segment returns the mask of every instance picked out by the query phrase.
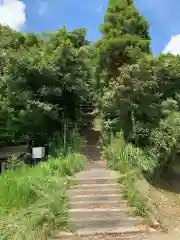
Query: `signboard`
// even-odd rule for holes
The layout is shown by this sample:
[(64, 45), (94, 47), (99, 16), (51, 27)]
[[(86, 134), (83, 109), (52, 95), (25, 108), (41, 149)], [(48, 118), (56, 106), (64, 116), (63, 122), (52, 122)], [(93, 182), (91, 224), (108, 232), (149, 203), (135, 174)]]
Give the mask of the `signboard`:
[(32, 158), (36, 159), (40, 159), (45, 157), (45, 147), (33, 147), (32, 150)]

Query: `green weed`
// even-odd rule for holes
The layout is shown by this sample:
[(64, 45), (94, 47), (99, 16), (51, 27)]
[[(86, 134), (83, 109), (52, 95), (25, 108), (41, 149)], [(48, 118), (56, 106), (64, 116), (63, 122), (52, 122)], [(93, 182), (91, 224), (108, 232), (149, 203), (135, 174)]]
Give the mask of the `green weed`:
[(68, 202), (65, 194), (70, 183), (69, 176), (73, 176), (77, 172), (83, 169), (85, 165), (86, 158), (79, 154), (73, 154), (63, 158), (59, 157), (54, 159), (50, 157), (49, 161), (42, 163), (34, 167), (25, 167), (13, 172), (8, 172), (0, 177), (0, 214), (1, 218), (0, 223), (0, 240), (7, 240), (46, 239), (50, 233), (50, 229), (54, 229), (58, 228), (63, 229), (68, 227), (68, 215), (67, 211), (68, 207)]
[(129, 205), (133, 207), (133, 213), (138, 216), (147, 217), (147, 212), (148, 210), (146, 204), (146, 200), (144, 196), (138, 190), (135, 185), (136, 180), (142, 176), (142, 170), (151, 171), (151, 164), (148, 163), (148, 159), (146, 159), (146, 156), (142, 150), (133, 146), (133, 145), (125, 143), (122, 133), (119, 133), (116, 137), (111, 139), (111, 143), (105, 147), (103, 153), (104, 157), (107, 161), (108, 166), (113, 169), (123, 174), (120, 178), (120, 182), (124, 193), (124, 198), (128, 200)]

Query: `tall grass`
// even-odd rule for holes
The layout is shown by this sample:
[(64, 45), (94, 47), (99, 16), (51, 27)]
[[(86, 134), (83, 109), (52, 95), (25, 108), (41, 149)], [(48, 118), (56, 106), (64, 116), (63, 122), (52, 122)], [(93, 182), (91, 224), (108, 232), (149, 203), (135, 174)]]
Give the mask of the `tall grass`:
[(8, 240), (44, 239), (48, 236), (50, 229), (57, 227), (63, 228), (67, 227), (68, 220), (67, 207), (67, 199), (65, 193), (69, 185), (69, 176), (73, 176), (77, 172), (83, 169), (86, 160), (85, 157), (79, 154), (71, 154), (64, 158), (60, 157), (54, 158), (50, 158), (49, 161), (42, 163), (34, 167), (25, 167), (14, 172), (9, 172), (1, 176), (0, 177), (0, 214), (1, 218), (0, 223), (0, 239)]
[(140, 216), (144, 217), (148, 217), (148, 209), (146, 205), (147, 200), (140, 192), (136, 187), (135, 183), (137, 179), (141, 177), (143, 171), (151, 171), (154, 167), (149, 160), (147, 155), (141, 149), (137, 148), (132, 145), (125, 142), (122, 132), (117, 134), (117, 136), (111, 139), (109, 144), (104, 149), (103, 153), (104, 157), (107, 161), (109, 167), (120, 172), (122, 176), (120, 178), (121, 187), (123, 188), (124, 198), (128, 200), (129, 205), (133, 207), (134, 214)]
[(116, 169), (114, 170), (119, 170), (123, 173), (128, 171), (129, 169), (138, 170), (141, 172), (149, 172), (149, 173), (153, 172), (155, 167), (156, 167), (156, 163), (153, 161), (151, 161), (150, 157), (146, 152), (141, 149), (137, 147), (135, 147), (131, 144), (125, 142), (122, 131), (116, 135), (116, 137), (112, 137), (110, 141), (110, 142), (111, 143), (104, 147), (103, 155), (107, 161), (109, 167)]
[(52, 156), (57, 156), (62, 155), (60, 156), (65, 156), (68, 154), (79, 151), (81, 145), (83, 140), (79, 133), (78, 129), (76, 127), (73, 129), (69, 129), (66, 127), (64, 131), (60, 135), (59, 133), (55, 133), (53, 137), (50, 139), (49, 148), (49, 154)]

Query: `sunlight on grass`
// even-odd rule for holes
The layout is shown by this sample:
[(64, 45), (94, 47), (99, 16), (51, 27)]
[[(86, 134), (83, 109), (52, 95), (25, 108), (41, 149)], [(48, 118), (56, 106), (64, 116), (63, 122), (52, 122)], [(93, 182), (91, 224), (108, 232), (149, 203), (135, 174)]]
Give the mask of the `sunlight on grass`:
[(54, 228), (65, 229), (68, 227), (68, 202), (66, 196), (66, 191), (70, 183), (70, 177), (74, 175), (77, 172), (83, 169), (85, 165), (86, 159), (85, 157), (79, 154), (73, 154), (64, 158), (60, 157), (53, 159), (52, 157), (48, 162), (42, 163), (34, 167), (27, 167), (14, 172), (9, 172), (1, 176), (0, 177), (0, 214), (1, 218), (0, 223), (0, 239), (7, 240), (45, 239), (50, 233), (50, 229), (56, 229)]

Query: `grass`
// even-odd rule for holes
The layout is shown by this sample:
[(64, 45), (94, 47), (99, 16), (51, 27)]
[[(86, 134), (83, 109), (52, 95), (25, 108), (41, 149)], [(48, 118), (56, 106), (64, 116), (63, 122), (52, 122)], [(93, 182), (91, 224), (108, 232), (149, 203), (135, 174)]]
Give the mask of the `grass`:
[(134, 147), (130, 144), (125, 143), (122, 132), (115, 137), (117, 138), (112, 138), (110, 144), (104, 148), (103, 154), (105, 159), (107, 160), (108, 167), (120, 172), (122, 175), (119, 181), (121, 183), (121, 187), (123, 191), (124, 198), (128, 200), (128, 204), (133, 207), (132, 208), (134, 215), (141, 216), (148, 219), (148, 212), (149, 210), (146, 204), (147, 200), (137, 188), (135, 183), (138, 179), (142, 177), (141, 170), (144, 169), (150, 169), (152, 165), (149, 165), (148, 161), (142, 150)]
[(57, 229), (55, 228), (66, 229), (68, 226), (68, 202), (65, 194), (70, 184), (70, 177), (84, 168), (86, 159), (85, 157), (79, 154), (71, 154), (64, 158), (60, 157), (48, 159), (50, 160), (33, 167), (26, 167), (13, 172), (9, 172), (1, 176), (0, 177), (0, 214), (1, 218), (0, 223), (0, 240), (7, 240), (46, 239), (49, 235), (51, 229)]
[(135, 216), (140, 216), (144, 218), (148, 219), (148, 212), (149, 210), (146, 204), (147, 202), (147, 200), (136, 187), (135, 182), (137, 178), (133, 173), (129, 172), (127, 172), (124, 176), (120, 178), (119, 182), (123, 191), (124, 199), (126, 199), (128, 202), (129, 206), (133, 207), (132, 208), (132, 211)]

